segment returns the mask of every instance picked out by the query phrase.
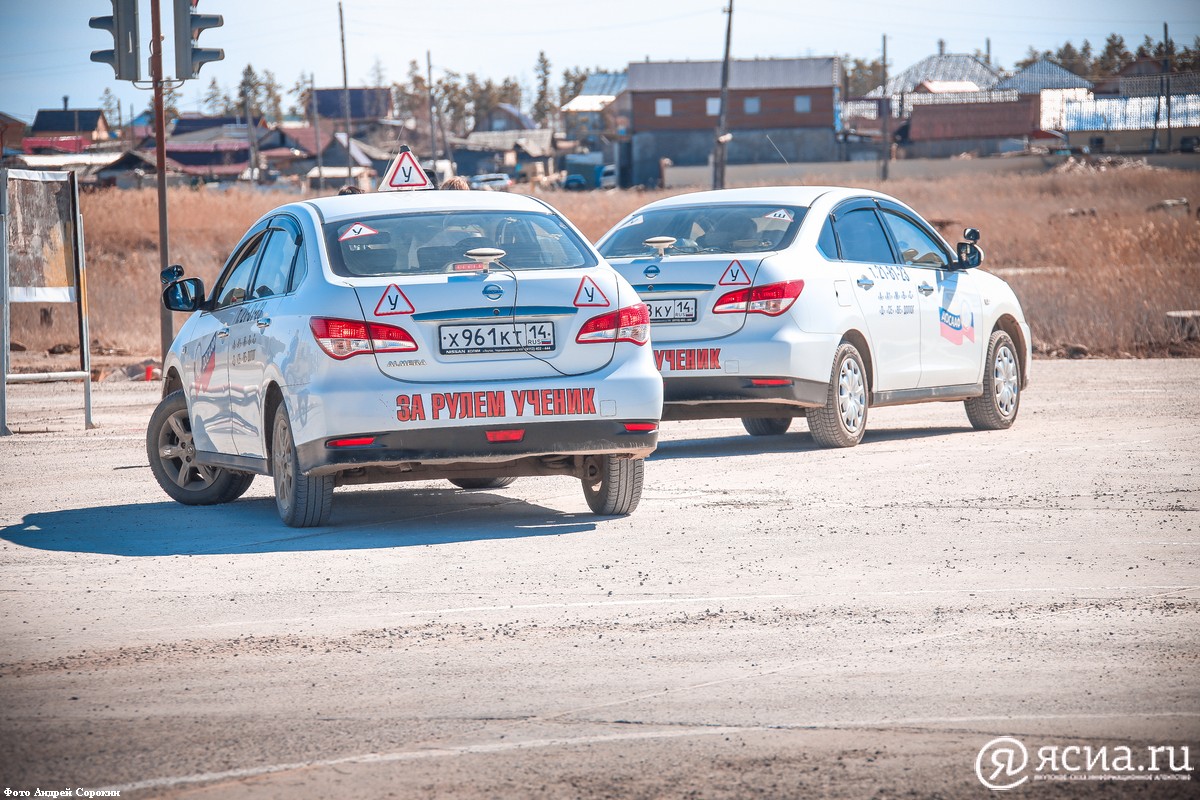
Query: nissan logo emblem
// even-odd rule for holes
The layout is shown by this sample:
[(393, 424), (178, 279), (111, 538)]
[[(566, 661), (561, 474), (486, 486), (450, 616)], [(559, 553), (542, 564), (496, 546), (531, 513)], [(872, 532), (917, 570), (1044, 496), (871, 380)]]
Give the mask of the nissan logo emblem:
[(651, 280), (655, 278), (660, 274), (660, 268), (656, 265), (650, 265), (645, 269), (643, 273), (646, 278)]
[(495, 301), (499, 300), (503, 296), (504, 292), (501, 286), (491, 283), (484, 286), (483, 290), (483, 295), (490, 300)]

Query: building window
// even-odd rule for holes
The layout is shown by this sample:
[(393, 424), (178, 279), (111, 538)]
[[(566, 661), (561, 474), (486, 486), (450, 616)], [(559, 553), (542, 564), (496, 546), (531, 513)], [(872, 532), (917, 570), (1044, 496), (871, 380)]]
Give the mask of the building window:
[(760, 97), (748, 97), (744, 99), (744, 113), (748, 115), (756, 114), (760, 113), (761, 108)]
[(707, 116), (719, 116), (720, 110), (720, 97), (710, 97), (706, 99), (706, 112)]
[(658, 117), (668, 117), (672, 116), (672, 100), (669, 98), (657, 98), (655, 101), (655, 115)]
[(811, 113), (811, 97), (808, 95), (797, 95), (794, 99), (794, 109), (797, 114), (804, 114)]

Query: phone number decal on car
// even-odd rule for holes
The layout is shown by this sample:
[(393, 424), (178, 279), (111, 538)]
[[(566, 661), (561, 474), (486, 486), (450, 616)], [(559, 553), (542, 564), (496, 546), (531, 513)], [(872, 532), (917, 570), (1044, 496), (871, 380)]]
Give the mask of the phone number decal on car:
[(401, 394), (396, 397), (396, 417), (401, 422), (448, 419), (501, 418), (509, 416), (510, 401), (514, 417), (543, 416), (573, 416), (596, 415), (595, 388), (570, 388), (564, 389), (524, 390), (495, 391)]

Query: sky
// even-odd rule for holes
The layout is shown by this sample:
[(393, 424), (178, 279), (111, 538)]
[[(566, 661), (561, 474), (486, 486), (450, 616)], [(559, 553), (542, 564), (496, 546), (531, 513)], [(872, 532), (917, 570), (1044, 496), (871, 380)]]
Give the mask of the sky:
[[(538, 51), (547, 53), (557, 82), (564, 67), (623, 69), (631, 60), (718, 60), (724, 51), (725, 0), (343, 0), (350, 85), (367, 85), (377, 61), (389, 81), (403, 80), (412, 59), (424, 66), (426, 50), (432, 53), (435, 79), (448, 70), (498, 81), (513, 76), (526, 88), (526, 106), (532, 100)], [(848, 55), (866, 59), (878, 58), (886, 34), (890, 70), (898, 71), (937, 51), (937, 41), (944, 38), (948, 53), (984, 51), (990, 38), (993, 61), (1008, 69), (1032, 47), (1054, 50), (1068, 40), (1078, 46), (1087, 38), (1098, 52), (1109, 33), (1121, 34), (1132, 51), (1147, 33), (1159, 41), (1165, 21), (1175, 42), (1191, 45), (1200, 34), (1200, 4), (1194, 0), (1003, 0), (857, 0), (853, 3), (805, 2), (798, 0), (734, 0), (732, 55), (736, 58)], [(71, 108), (96, 108), (106, 87), (139, 112), (147, 106), (151, 93), (115, 79), (109, 65), (90, 62), (90, 51), (112, 47), (109, 34), (88, 27), (88, 17), (111, 13), (111, 0), (0, 0), (0, 111), (30, 122), (39, 108), (62, 108), (62, 95), (69, 95)], [(200, 111), (201, 98), (212, 77), (233, 94), (245, 65), (273, 72), (284, 87), (291, 87), (302, 73), (313, 72), (319, 87), (343, 84), (336, 0), (200, 0), (197, 12), (224, 15), (224, 26), (203, 32), (199, 46), (224, 48), (226, 60), (205, 65), (198, 78), (183, 85), (181, 111)], [(168, 72), (173, 71), (171, 1), (161, 0)], [(148, 56), (151, 0), (140, 0), (143, 54)]]

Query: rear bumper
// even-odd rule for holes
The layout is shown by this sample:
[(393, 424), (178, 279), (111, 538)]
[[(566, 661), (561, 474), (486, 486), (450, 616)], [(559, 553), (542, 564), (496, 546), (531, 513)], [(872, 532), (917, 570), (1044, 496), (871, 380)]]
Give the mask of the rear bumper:
[[(690, 378), (664, 378), (664, 420), (739, 417), (782, 417), (802, 413), (804, 408), (824, 406), (828, 390), (826, 383), (796, 378), (760, 376), (714, 376)], [(777, 381), (787, 381), (786, 385), (770, 385)]]
[[(541, 457), (609, 454), (639, 458), (647, 457), (657, 446), (657, 430), (629, 432), (625, 424), (657, 424), (657, 419), (636, 420), (568, 421), (526, 424), (516, 421), (500, 424), (400, 431), (367, 432), (304, 443), (297, 448), (300, 470), (306, 474), (329, 474), (362, 467), (416, 467), (424, 465), (454, 465), (464, 468), (492, 468), (496, 475), (503, 475), (503, 464)], [(522, 429), (524, 434), (519, 442), (490, 442), (486, 433)], [(373, 438), (371, 445), (331, 446), (331, 442), (346, 438)]]

